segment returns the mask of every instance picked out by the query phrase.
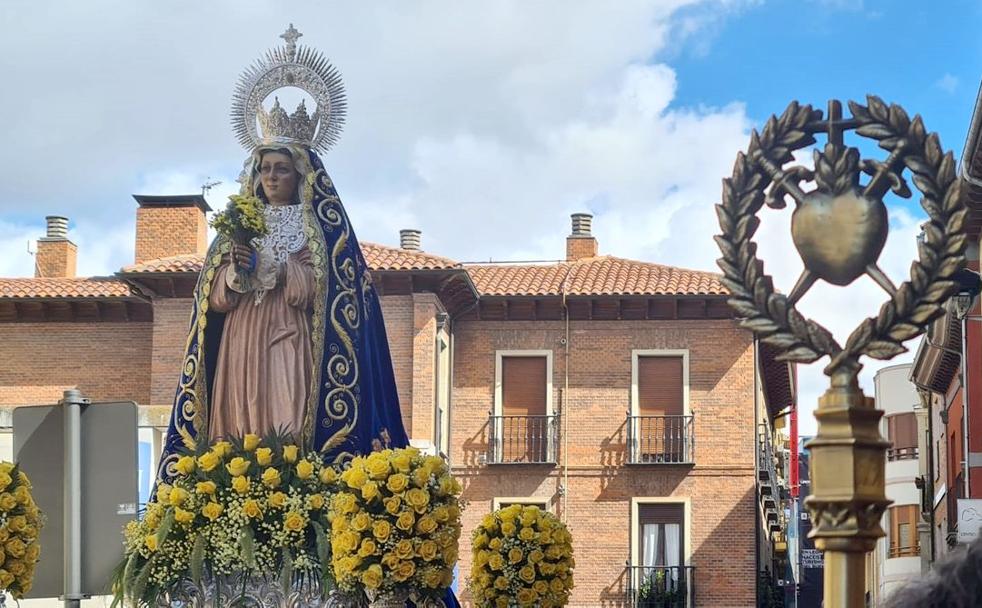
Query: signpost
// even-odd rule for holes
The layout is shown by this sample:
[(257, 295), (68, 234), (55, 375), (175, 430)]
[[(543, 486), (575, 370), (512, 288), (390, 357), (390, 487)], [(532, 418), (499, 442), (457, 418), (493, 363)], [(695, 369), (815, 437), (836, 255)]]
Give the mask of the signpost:
[(48, 519), (39, 537), (42, 550), (33, 587), (26, 598), (60, 597), (68, 608), (77, 608), (84, 597), (107, 594), (110, 574), (122, 555), (121, 530), (126, 523), (137, 516), (137, 409), (135, 403), (90, 403), (76, 390), (69, 390), (58, 405), (21, 407), (13, 411), (14, 458), (32, 481), (35, 500)]

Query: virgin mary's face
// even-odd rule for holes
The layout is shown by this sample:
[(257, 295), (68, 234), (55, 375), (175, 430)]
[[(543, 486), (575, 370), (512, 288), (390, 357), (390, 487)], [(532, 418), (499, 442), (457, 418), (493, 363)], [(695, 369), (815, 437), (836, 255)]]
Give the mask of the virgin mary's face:
[(261, 183), (268, 202), (272, 205), (288, 205), (294, 200), (294, 196), (297, 186), (298, 176), (293, 164), (292, 158), (288, 155), (280, 152), (268, 152), (263, 154), (259, 169)]

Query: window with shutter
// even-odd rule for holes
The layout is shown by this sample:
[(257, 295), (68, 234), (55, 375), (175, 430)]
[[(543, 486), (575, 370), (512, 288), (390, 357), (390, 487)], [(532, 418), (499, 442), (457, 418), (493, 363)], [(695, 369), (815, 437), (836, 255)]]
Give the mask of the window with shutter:
[(634, 421), (637, 456), (639, 462), (686, 462), (687, 422), (684, 416), (684, 362), (682, 356), (639, 356), (637, 360), (637, 397), (636, 412), (638, 416)]
[(919, 516), (918, 505), (903, 505), (890, 508), (889, 513), (890, 527), (889, 558), (916, 556), (919, 555), (919, 541), (916, 531), (916, 527)]
[(917, 430), (916, 415), (912, 412), (891, 415), (887, 418), (889, 439), (893, 444), (888, 453), (888, 459), (895, 460), (913, 459), (917, 457)]
[(639, 562), (633, 574), (634, 583), (639, 591), (638, 605), (650, 605), (645, 602), (659, 596), (683, 592), (687, 588), (686, 575), (684, 564), (684, 505), (679, 503), (638, 504), (638, 525), (636, 538)]
[(547, 356), (502, 356), (501, 361), (501, 374), (502, 390), (501, 417), (498, 423), (503, 462), (547, 462), (551, 421), (548, 416), (547, 373)]

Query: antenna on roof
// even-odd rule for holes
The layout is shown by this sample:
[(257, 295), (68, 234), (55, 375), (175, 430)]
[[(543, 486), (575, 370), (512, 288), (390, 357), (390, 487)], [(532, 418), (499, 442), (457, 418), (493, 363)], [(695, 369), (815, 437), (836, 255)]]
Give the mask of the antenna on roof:
[(205, 183), (201, 186), (202, 192), (202, 196), (206, 196), (210, 191), (214, 187), (223, 183), (222, 181), (218, 180), (213, 181), (209, 181), (211, 177), (207, 177)]

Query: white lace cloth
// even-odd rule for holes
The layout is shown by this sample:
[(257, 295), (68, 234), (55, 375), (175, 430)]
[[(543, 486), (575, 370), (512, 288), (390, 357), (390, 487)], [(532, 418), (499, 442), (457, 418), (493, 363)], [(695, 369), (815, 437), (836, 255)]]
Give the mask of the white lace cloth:
[(279, 206), (267, 205), (264, 210), (268, 232), (265, 236), (253, 239), (252, 244), (256, 250), (258, 261), (255, 270), (247, 275), (242, 275), (236, 265), (232, 263), (232, 271), (226, 274), (228, 287), (240, 293), (253, 291), (256, 306), (261, 302), (266, 292), (275, 287), (282, 268), (291, 254), (299, 252), (308, 242), (303, 225), (303, 210), (300, 204)]

